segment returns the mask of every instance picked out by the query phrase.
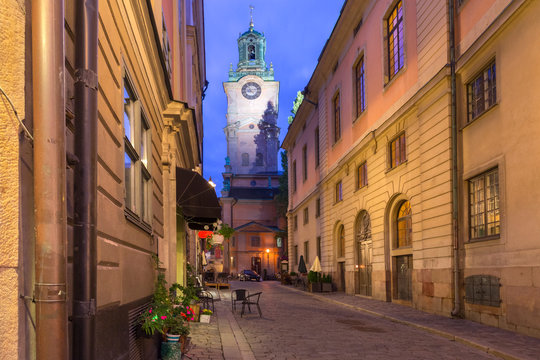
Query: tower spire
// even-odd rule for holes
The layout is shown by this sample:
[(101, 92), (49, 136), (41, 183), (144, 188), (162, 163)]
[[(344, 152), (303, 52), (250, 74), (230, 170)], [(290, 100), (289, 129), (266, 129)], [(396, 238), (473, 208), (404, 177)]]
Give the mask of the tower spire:
[(250, 29), (251, 31), (254, 27), (253, 20), (253, 9), (254, 9), (253, 5), (248, 6), (250, 7)]

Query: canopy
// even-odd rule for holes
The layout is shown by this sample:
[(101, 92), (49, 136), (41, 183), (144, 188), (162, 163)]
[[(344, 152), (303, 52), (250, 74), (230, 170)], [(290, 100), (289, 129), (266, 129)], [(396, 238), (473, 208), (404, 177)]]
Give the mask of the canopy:
[(307, 270), (303, 256), (302, 254), (300, 257), (298, 268), (298, 272), (303, 274), (307, 273)]
[(187, 169), (176, 167), (177, 205), (182, 208), (182, 213), (190, 228), (196, 230), (202, 230), (214, 223), (221, 217), (221, 209), (214, 188), (198, 173)]
[(317, 272), (321, 272), (322, 270), (319, 258), (317, 255), (313, 263), (313, 264), (310, 269), (310, 271)]

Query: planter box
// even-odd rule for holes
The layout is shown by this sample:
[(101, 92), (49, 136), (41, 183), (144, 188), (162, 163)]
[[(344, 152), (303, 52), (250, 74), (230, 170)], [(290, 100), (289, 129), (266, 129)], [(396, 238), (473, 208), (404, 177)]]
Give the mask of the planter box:
[(333, 290), (332, 283), (321, 283), (322, 285), (322, 292), (332, 292)]
[(323, 283), (317, 282), (313, 283), (310, 283), (310, 291), (313, 292), (322, 292), (322, 287)]
[(203, 323), (210, 323), (211, 317), (211, 315), (209, 315), (201, 314), (200, 317), (200, 322)]

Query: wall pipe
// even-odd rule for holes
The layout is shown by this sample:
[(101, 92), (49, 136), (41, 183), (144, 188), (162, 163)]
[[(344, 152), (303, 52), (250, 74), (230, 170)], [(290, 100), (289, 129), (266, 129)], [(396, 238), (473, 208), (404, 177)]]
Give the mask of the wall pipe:
[(65, 123), (64, 60), (64, 1), (54, 0), (31, 0), (32, 38), (32, 70), (34, 141), (34, 195), (35, 217), (35, 273), (34, 296), (36, 304), (36, 359), (52, 359), (61, 360), (68, 359), (68, 337), (66, 293), (67, 263), (66, 168)]
[(455, 54), (455, 13), (454, 0), (449, 0), (449, 48), (451, 79), (451, 136), (452, 158), (452, 209), (453, 241), (453, 270), (454, 292), (454, 307), (450, 314), (453, 316), (458, 316), (460, 312), (460, 297), (459, 274), (459, 243), (458, 212), (459, 208), (458, 193), (458, 178), (457, 135), (456, 83)]
[(79, 163), (75, 170), (74, 193), (75, 200), (74, 208), (73, 293), (73, 349), (72, 354), (74, 359), (87, 360), (95, 359), (95, 332), (97, 273), (97, 257), (96, 252), (97, 232), (96, 228), (97, 218), (96, 206), (97, 190), (97, 117), (98, 78), (97, 74), (98, 50), (98, 0), (80, 0), (76, 2), (75, 45), (75, 155), (79, 158)]

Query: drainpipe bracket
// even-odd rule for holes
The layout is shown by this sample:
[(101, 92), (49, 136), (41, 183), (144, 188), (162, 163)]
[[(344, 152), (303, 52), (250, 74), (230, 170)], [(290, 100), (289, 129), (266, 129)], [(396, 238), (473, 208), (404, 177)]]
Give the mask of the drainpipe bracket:
[(91, 317), (96, 315), (96, 304), (95, 299), (91, 299), (88, 301), (82, 301), (74, 300), (73, 303), (73, 317), (77, 317), (82, 318), (87, 317)]
[(97, 73), (89, 69), (79, 69), (81, 68), (75, 70), (75, 83), (82, 82), (85, 86), (89, 88), (97, 91), (98, 87), (98, 77)]
[(66, 292), (66, 284), (64, 283), (55, 284), (51, 283), (36, 283), (34, 290), (34, 300), (36, 303), (41, 302), (48, 302), (46, 303), (55, 302), (66, 302), (67, 293)]

